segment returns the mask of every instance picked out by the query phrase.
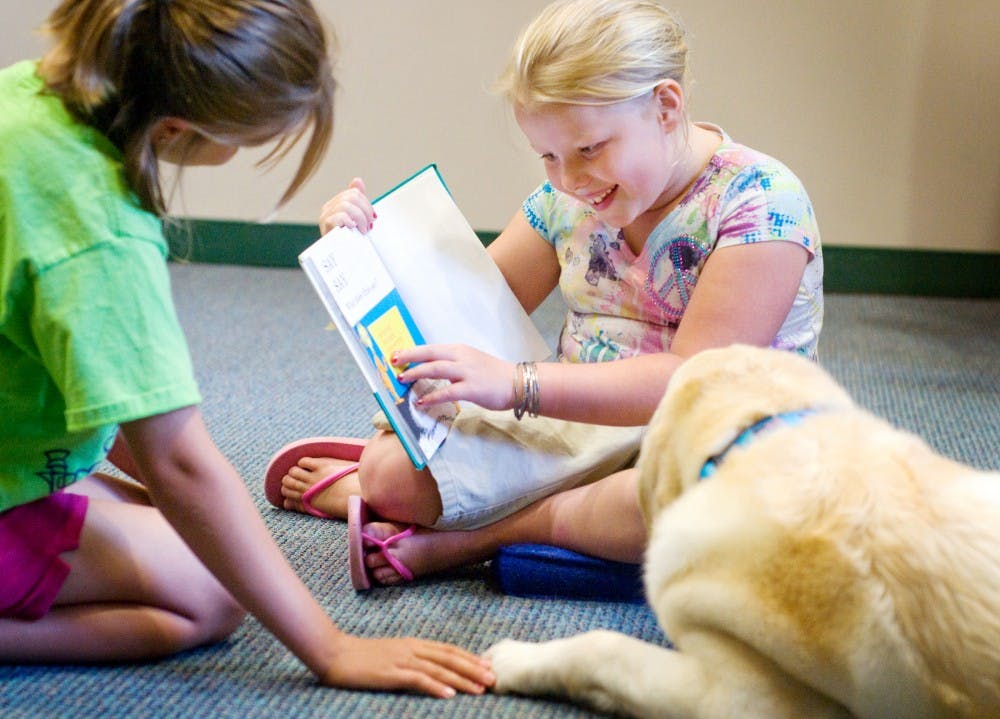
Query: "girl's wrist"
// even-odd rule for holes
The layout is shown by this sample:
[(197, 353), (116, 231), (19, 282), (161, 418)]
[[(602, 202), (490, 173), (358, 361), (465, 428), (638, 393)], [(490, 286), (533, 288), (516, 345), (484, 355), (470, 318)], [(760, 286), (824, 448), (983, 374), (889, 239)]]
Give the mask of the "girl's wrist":
[(349, 660), (345, 655), (350, 653), (350, 645), (354, 637), (340, 630), (328, 618), (325, 627), (309, 638), (310, 646), (302, 648), (302, 652), (297, 654), (299, 658), (320, 683), (327, 686), (336, 685), (337, 668), (343, 666), (343, 662)]

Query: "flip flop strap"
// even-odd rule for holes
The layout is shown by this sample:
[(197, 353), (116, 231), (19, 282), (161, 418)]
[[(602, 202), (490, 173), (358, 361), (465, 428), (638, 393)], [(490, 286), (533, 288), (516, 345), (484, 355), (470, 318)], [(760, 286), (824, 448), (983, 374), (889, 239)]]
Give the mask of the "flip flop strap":
[(378, 552), (381, 553), (388, 563), (407, 581), (411, 581), (415, 578), (411, 570), (389, 552), (388, 549), (399, 541), (412, 535), (416, 529), (416, 525), (410, 525), (408, 528), (383, 540), (374, 537), (362, 531), (361, 534), (362, 539), (371, 543), (379, 547)]
[(353, 463), (345, 466), (333, 474), (317, 482), (303, 493), (301, 499), (303, 506), (308, 513), (317, 517), (330, 519), (332, 516), (312, 506), (311, 498), (346, 476), (356, 471), (359, 467), (359, 463)]

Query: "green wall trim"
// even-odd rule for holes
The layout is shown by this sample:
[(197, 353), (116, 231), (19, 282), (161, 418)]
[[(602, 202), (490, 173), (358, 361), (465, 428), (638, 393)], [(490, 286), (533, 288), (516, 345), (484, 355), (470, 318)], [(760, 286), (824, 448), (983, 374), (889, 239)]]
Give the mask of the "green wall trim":
[[(836, 246), (824, 246), (825, 290), (834, 293), (865, 293), (977, 298), (1000, 298), (1000, 252), (964, 252)], [(282, 223), (260, 224), (238, 221), (194, 219), (172, 222), (167, 227), (167, 235), (175, 258), (193, 262), (278, 267), (298, 267), (297, 255), (318, 237), (318, 227), (306, 224)], [(495, 231), (476, 231), (486, 245), (498, 235)]]
[(829, 292), (886, 294), (978, 298), (1000, 298), (1000, 253), (874, 248), (834, 246), (824, 248), (824, 286)]
[(276, 267), (298, 267), (297, 255), (319, 237), (318, 226), (305, 224), (273, 223), (263, 224), (239, 221), (193, 219), (172, 221), (167, 224), (165, 229), (174, 259), (191, 262)]

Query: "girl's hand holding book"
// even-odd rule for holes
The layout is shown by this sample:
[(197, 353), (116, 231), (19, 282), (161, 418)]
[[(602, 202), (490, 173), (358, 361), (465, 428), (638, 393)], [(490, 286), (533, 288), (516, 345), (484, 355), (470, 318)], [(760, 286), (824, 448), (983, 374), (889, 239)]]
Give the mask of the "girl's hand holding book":
[(376, 216), (374, 209), (366, 193), (365, 184), (361, 178), (354, 178), (346, 189), (336, 195), (325, 203), (321, 210), (319, 223), (322, 235), (337, 227), (345, 227), (356, 229), (364, 234), (369, 231)]
[(392, 359), (394, 365), (408, 367), (397, 376), (400, 382), (411, 383), (421, 378), (447, 379), (450, 383), (426, 394), (417, 402), (421, 405), (432, 405), (450, 401), (467, 400), (487, 409), (498, 410), (511, 409), (514, 405), (514, 386), (515, 364), (480, 351), (463, 344), (437, 344), (418, 346), (396, 352)]

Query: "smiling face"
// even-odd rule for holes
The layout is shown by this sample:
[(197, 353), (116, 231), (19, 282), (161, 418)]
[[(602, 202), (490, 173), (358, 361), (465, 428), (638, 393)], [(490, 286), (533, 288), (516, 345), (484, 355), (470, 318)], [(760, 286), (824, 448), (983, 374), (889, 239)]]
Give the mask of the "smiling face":
[(682, 134), (683, 114), (678, 88), (661, 86), (635, 99), (608, 105), (583, 105), (552, 103), (515, 109), (515, 118), (531, 145), (543, 159), (549, 181), (555, 188), (592, 206), (601, 220), (613, 227), (624, 228), (646, 213), (656, 212), (667, 206), (688, 182), (676, 171), (684, 146)]

